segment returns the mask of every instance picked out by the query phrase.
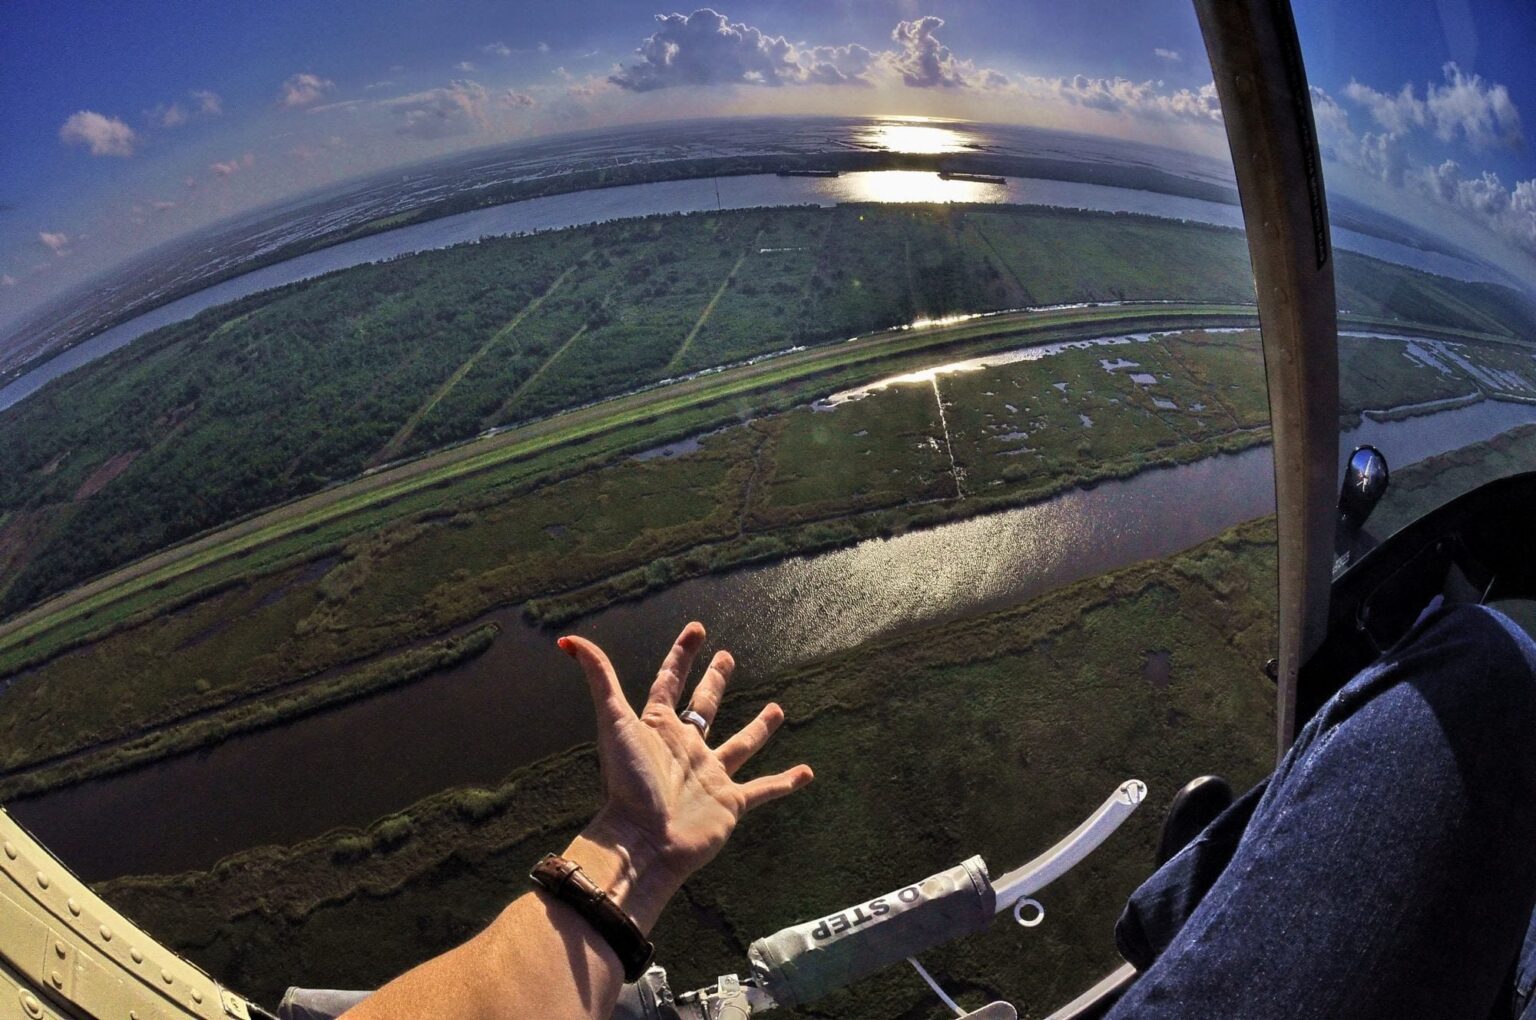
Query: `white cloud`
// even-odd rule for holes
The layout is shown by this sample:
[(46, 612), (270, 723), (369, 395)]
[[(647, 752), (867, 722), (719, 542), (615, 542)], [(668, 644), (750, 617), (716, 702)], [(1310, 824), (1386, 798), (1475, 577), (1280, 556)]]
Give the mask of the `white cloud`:
[(128, 157), (132, 155), (138, 138), (129, 126), (120, 119), (95, 112), (82, 110), (71, 115), (59, 129), (59, 138), (66, 143), (87, 145), (94, 156), (107, 156)]
[(38, 235), (39, 242), (57, 256), (61, 257), (68, 254), (68, 249), (71, 239), (65, 234), (61, 232), (40, 231)]
[(1456, 160), (1446, 159), (1432, 165), (1413, 160), (1405, 140), (1415, 128), (1433, 126), (1436, 136), (1448, 142), (1459, 135), (1479, 149), (1499, 139), (1518, 139), (1519, 117), (1501, 86), (1485, 87), (1477, 77), (1468, 78), (1453, 64), (1445, 65), (1446, 85), (1441, 88), (1431, 87), (1421, 101), (1408, 85), (1395, 94), (1386, 94), (1351, 81), (1344, 93), (1367, 111), (1380, 131), (1354, 132), (1344, 109), (1324, 89), (1312, 88), (1314, 117), (1325, 156), (1387, 184), (1399, 186), (1443, 204), (1532, 254), (1536, 254), (1536, 179), (1521, 181), (1509, 188), (1494, 171), (1467, 174)]
[(1536, 179), (1517, 182), (1512, 189), (1507, 187), (1496, 173), (1486, 170), (1475, 176), (1464, 176), (1460, 166), (1454, 160), (1446, 160), (1436, 166), (1421, 168), (1408, 176), (1409, 183), (1446, 204), (1463, 212), (1529, 252), (1536, 253)]
[(12, 287), (18, 284), (17, 278), (9, 274), (0, 274), (0, 286), (7, 287)]
[(843, 46), (817, 46), (804, 51), (805, 75), (808, 82), (816, 84), (849, 84), (866, 85), (871, 84), (865, 76), (876, 60), (876, 54), (856, 43)]
[(512, 56), (513, 50), (502, 41), (492, 42), (481, 47), (481, 51), (487, 54), (505, 58)]
[(1404, 84), (1399, 92), (1392, 94), (1383, 93), (1352, 79), (1344, 89), (1344, 94), (1352, 101), (1364, 107), (1380, 127), (1393, 136), (1407, 134), (1413, 127), (1426, 125), (1428, 112), (1425, 102), (1416, 98), (1412, 84)]
[(303, 72), (292, 75), (281, 84), (279, 103), (288, 108), (297, 108), (312, 104), (334, 88), (334, 82), (311, 73)]
[(173, 201), (155, 200), (151, 200), (149, 204), (152, 209), (157, 212), (162, 212), (167, 211), (176, 207), (177, 203)]
[(713, 9), (702, 8), (688, 15), (678, 14), (656, 15), (661, 28), (643, 42), (637, 50), (641, 62), (620, 68), (610, 78), (619, 87), (639, 92), (684, 85), (746, 84), (776, 86), (801, 81), (805, 72), (796, 59), (795, 47), (782, 36), (771, 36), (745, 23), (733, 23)]
[(209, 168), (214, 175), (221, 178), (226, 178), (234, 175), (242, 169), (249, 168), (254, 164), (255, 158), (253, 153), (248, 152), (237, 159), (212, 163)]
[(1379, 126), (1393, 138), (1406, 136), (1416, 128), (1433, 127), (1435, 135), (1445, 143), (1462, 138), (1475, 149), (1484, 149), (1499, 143), (1517, 147), (1523, 140), (1519, 112), (1504, 85), (1486, 83), (1479, 75), (1466, 75), (1455, 62), (1449, 62), (1442, 67), (1444, 82), (1427, 84), (1421, 99), (1412, 83), (1405, 83), (1396, 93), (1384, 93), (1352, 79), (1343, 92), (1349, 99), (1365, 108)]
[(898, 23), (891, 35), (896, 49), (876, 52), (857, 44), (836, 46), (797, 44), (743, 23), (734, 23), (716, 11), (705, 7), (690, 14), (657, 15), (660, 28), (636, 49), (640, 61), (619, 67), (609, 78), (610, 83), (631, 91), (642, 92), (678, 86), (705, 86), (872, 85), (876, 79), (899, 80), (909, 87), (999, 89), (1009, 86), (1007, 76), (956, 56), (935, 34), (945, 23), (932, 15)]
[(1517, 147), (1523, 141), (1519, 113), (1503, 84), (1485, 84), (1479, 75), (1465, 75), (1454, 61), (1443, 66), (1445, 84), (1428, 87), (1425, 103), (1434, 122), (1437, 136), (1444, 141), (1450, 141), (1460, 134), (1475, 148), (1482, 149), (1499, 143)]
[(1166, 61), (1175, 63), (1183, 61), (1180, 51), (1159, 47), (1153, 49), (1154, 56)]
[(466, 60), (455, 65), (456, 69), (462, 72), (473, 72), (479, 69), (476, 64)]
[(936, 33), (945, 23), (943, 19), (933, 16), (925, 16), (912, 21), (902, 21), (893, 29), (891, 37), (899, 48), (890, 58), (891, 65), (907, 86), (924, 88), (941, 87), (964, 87), (967, 83), (966, 66), (955, 58), (951, 50), (937, 39)]
[(1134, 82), (1124, 78), (1099, 78), (1077, 75), (1069, 79), (1032, 78), (1024, 80), (1025, 92), (1059, 99), (1091, 109), (1155, 120), (1182, 120), (1200, 123), (1221, 123), (1222, 116), (1214, 83), (1208, 83), (1196, 90), (1185, 89), (1165, 93), (1154, 81)]
[(501, 96), (501, 101), (503, 105), (514, 108), (531, 108), (536, 105), (536, 101), (531, 95), (508, 88)]
[(546, 54), (550, 52), (550, 47), (548, 43), (540, 40), (536, 48), (540, 54)]
[(223, 100), (218, 94), (210, 90), (203, 89), (189, 91), (189, 95), (197, 104), (199, 113), (209, 116), (217, 116), (223, 114)]
[(434, 139), (477, 132), (486, 126), (484, 107), (488, 97), (487, 89), (475, 82), (468, 80), (455, 80), (446, 87), (431, 89), (381, 101), (379, 105), (393, 112), (398, 118), (397, 133), (425, 139)]
[(362, 99), (350, 99), (336, 102), (320, 104), (308, 107), (306, 113), (312, 115), (322, 114), (339, 111), (354, 111), (366, 105), (366, 101)]
[(173, 102), (169, 105), (160, 104), (145, 114), (152, 124), (165, 128), (179, 127), (188, 121), (188, 115), (185, 109), (178, 103)]
[(391, 80), (380, 80), (365, 86), (365, 91), (375, 91), (381, 89), (390, 87), (396, 84)]
[(1316, 86), (1310, 88), (1314, 119), (1320, 138), (1330, 138), (1350, 131), (1348, 115), (1344, 108), (1324, 90)]

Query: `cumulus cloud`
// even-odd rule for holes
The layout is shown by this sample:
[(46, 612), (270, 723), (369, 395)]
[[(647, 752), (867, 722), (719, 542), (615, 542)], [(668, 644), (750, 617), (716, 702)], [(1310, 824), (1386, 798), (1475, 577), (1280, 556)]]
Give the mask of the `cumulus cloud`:
[(1424, 125), (1427, 121), (1428, 112), (1426, 104), (1415, 96), (1412, 84), (1404, 84), (1397, 93), (1390, 94), (1381, 92), (1352, 79), (1344, 89), (1345, 96), (1355, 103), (1363, 107), (1382, 129), (1393, 135), (1405, 134), (1415, 127)]
[(209, 169), (214, 175), (221, 178), (229, 178), (244, 168), (249, 168), (254, 164), (255, 158), (253, 153), (248, 152), (236, 159), (211, 163)]
[(281, 84), (279, 101), (281, 105), (288, 108), (297, 108), (309, 105), (317, 101), (334, 88), (334, 82), (311, 73), (302, 72), (292, 75)]
[(448, 87), (435, 88), (382, 101), (380, 105), (393, 112), (398, 119), (396, 129), (399, 134), (426, 139), (434, 139), (473, 133), (486, 127), (484, 108), (488, 98), (488, 92), (482, 85), (470, 80), (454, 80)]
[(95, 112), (82, 110), (71, 115), (59, 129), (59, 138), (67, 144), (78, 144), (88, 146), (93, 156), (104, 156), (131, 157), (138, 139), (132, 129), (120, 119)]
[(899, 48), (890, 58), (891, 65), (907, 86), (923, 88), (944, 87), (962, 87), (967, 84), (966, 67), (956, 59), (951, 50), (938, 40), (936, 33), (945, 24), (944, 20), (935, 16), (924, 16), (912, 21), (902, 21), (893, 29), (891, 37)]
[(146, 112), (146, 116), (152, 124), (165, 128), (179, 127), (188, 121), (188, 115), (185, 109), (178, 103), (173, 102), (169, 105), (161, 104)]
[(899, 80), (911, 87), (960, 87), (995, 90), (1009, 85), (1007, 76), (958, 57), (936, 36), (944, 21), (930, 15), (898, 23), (891, 36), (897, 48), (876, 52), (860, 45), (800, 45), (743, 23), (736, 23), (711, 8), (702, 8), (690, 14), (656, 15), (660, 27), (635, 50), (639, 61), (619, 67), (607, 80), (624, 89), (641, 92), (679, 86), (741, 85), (746, 86), (833, 85), (870, 86), (876, 77)]
[(1408, 181), (1425, 193), (1487, 225), (1496, 232), (1529, 252), (1536, 253), (1536, 179), (1517, 182), (1512, 188), (1505, 185), (1497, 173), (1486, 171), (1470, 176), (1464, 175), (1459, 164), (1452, 160), (1446, 160), (1436, 166), (1420, 168), (1408, 176)]
[(550, 47), (548, 43), (544, 41), (540, 41), (536, 48), (540, 54), (546, 54), (550, 52)]
[(867, 85), (871, 84), (865, 76), (877, 60), (876, 54), (861, 45), (851, 44), (843, 46), (819, 46), (808, 49), (804, 54), (804, 69), (805, 79), (808, 83), (834, 85), (850, 84), (855, 85)]
[(1187, 88), (1165, 93), (1154, 81), (1135, 82), (1121, 77), (1107, 78), (1076, 75), (1069, 79), (1027, 79), (1027, 91), (1052, 97), (1091, 109), (1143, 118), (1211, 123), (1220, 123), (1222, 117), (1214, 83), (1208, 83), (1195, 91)]
[(533, 108), (536, 104), (536, 100), (530, 95), (509, 88), (502, 93), (501, 100), (503, 105), (513, 108)]
[(609, 80), (622, 88), (640, 92), (681, 85), (744, 84), (775, 86), (801, 82), (805, 76), (794, 47), (783, 36), (772, 36), (744, 23), (733, 23), (715, 10), (704, 8), (687, 15), (675, 13), (655, 16), (661, 27), (636, 49), (641, 62), (618, 69)]
[(1385, 93), (1353, 80), (1344, 89), (1345, 96), (1366, 110), (1381, 129), (1394, 138), (1405, 136), (1417, 128), (1432, 127), (1436, 136), (1445, 143), (1463, 139), (1476, 150), (1500, 144), (1519, 146), (1523, 140), (1519, 112), (1504, 85), (1485, 82), (1478, 74), (1468, 75), (1453, 61), (1442, 67), (1443, 82), (1427, 84), (1422, 99), (1413, 84), (1407, 83), (1394, 93)]
[(1454, 61), (1443, 66), (1444, 84), (1429, 87), (1425, 102), (1430, 116), (1435, 124), (1437, 136), (1448, 142), (1460, 134), (1475, 148), (1484, 148), (1497, 144), (1517, 146), (1523, 142), (1519, 113), (1503, 84), (1485, 84), (1480, 75), (1465, 75)]
[(513, 50), (502, 41), (492, 42), (481, 47), (481, 51), (487, 54), (504, 58), (512, 56)]
[(1166, 61), (1175, 63), (1183, 61), (1180, 51), (1159, 47), (1153, 49), (1154, 56)]
[(462, 72), (473, 72), (479, 69), (476, 64), (466, 60), (455, 65), (456, 69)]
[(208, 116), (217, 116), (223, 114), (223, 102), (221, 97), (213, 91), (204, 89), (205, 90), (194, 90), (189, 93), (190, 98), (197, 104), (198, 112)]
[(153, 109), (145, 111), (145, 117), (152, 125), (163, 128), (174, 128), (187, 124), (195, 115), (201, 117), (209, 117), (221, 115), (223, 111), (222, 99), (218, 94), (208, 90), (193, 90), (186, 93), (191, 104), (185, 105), (179, 101), (157, 104)]
[(65, 234), (61, 232), (40, 231), (38, 235), (39, 242), (57, 256), (61, 257), (67, 254), (71, 239)]
[(1347, 111), (1321, 87), (1313, 86), (1310, 88), (1314, 118), (1320, 137), (1344, 133), (1350, 131)]
[(9, 287), (16, 286), (19, 282), (16, 277), (9, 274), (0, 274), (0, 287)]
[(1494, 171), (1468, 172), (1454, 158), (1427, 165), (1412, 158), (1405, 141), (1417, 128), (1431, 129), (1443, 141), (1463, 139), (1475, 149), (1501, 142), (1519, 144), (1519, 118), (1502, 85), (1487, 86), (1475, 76), (1467, 77), (1453, 64), (1446, 64), (1444, 86), (1431, 86), (1421, 100), (1409, 85), (1394, 93), (1384, 93), (1351, 80), (1344, 94), (1366, 111), (1377, 130), (1354, 131), (1344, 108), (1323, 89), (1313, 87), (1313, 110), (1320, 143), (1326, 156), (1368, 176), (1404, 188), (1445, 205), (1532, 254), (1536, 254), (1536, 178), (1508, 185)]

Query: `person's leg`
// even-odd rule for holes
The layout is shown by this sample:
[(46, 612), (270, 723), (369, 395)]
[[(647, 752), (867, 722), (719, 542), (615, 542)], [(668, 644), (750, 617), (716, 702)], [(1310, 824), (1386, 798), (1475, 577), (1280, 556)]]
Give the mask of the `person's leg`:
[(1116, 935), (1129, 960), (1144, 971), (1110, 1017), (1375, 1018), (1421, 1016), (1486, 1018), (1506, 986), (1536, 899), (1536, 644), (1493, 610), (1462, 606), (1422, 620), (1398, 647), (1350, 681), (1304, 729), (1265, 787), (1240, 801), (1134, 895)]

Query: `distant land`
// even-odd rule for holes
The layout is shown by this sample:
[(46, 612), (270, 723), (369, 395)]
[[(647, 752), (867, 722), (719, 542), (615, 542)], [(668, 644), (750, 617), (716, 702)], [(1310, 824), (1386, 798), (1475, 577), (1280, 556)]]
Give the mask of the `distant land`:
[[(160, 246), (44, 305), (0, 338), (0, 385), (11, 382), (42, 362), (116, 325), (217, 283), (339, 243), (430, 220), (525, 199), (631, 184), (769, 173), (785, 168), (948, 171), (1094, 184), (1237, 205), (1229, 167), (1219, 161), (1150, 146), (1041, 129), (999, 125), (968, 125), (983, 141), (959, 152), (907, 153), (868, 148), (859, 138), (878, 117), (759, 117), (649, 124), (617, 131), (581, 132), (499, 146), (348, 182), (253, 212)], [(1405, 223), (1354, 203), (1333, 200), (1333, 225), (1414, 248), (1475, 262), (1476, 257)]]

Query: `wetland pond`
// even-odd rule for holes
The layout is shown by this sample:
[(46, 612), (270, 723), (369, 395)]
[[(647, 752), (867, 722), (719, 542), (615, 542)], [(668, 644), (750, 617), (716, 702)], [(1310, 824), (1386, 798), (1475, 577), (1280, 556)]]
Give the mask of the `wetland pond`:
[[(555, 633), (526, 624), (517, 606), (486, 614), (503, 628), (491, 648), (479, 658), (421, 681), (275, 727), (232, 738), (215, 747), (14, 803), (7, 808), (86, 880), (204, 868), (230, 853), (257, 844), (294, 842), (342, 825), (361, 826), (446, 787), (495, 784), (513, 769), (591, 739), (593, 726), (585, 685), (572, 663), (554, 645)], [(1019, 604), (1058, 586), (1144, 560), (1170, 556), (1236, 524), (1273, 513), (1272, 460), (1267, 445), (1074, 490), (1047, 501), (818, 554), (686, 581), (641, 600), (613, 605), (565, 628), (592, 638), (608, 650), (632, 694), (641, 695), (676, 631), (690, 618), (705, 621), (714, 645), (732, 649), (740, 677), (762, 677), (888, 634)], [(1340, 438), (1343, 451), (1370, 442), (1385, 451), (1394, 469), (1501, 433), (1533, 419), (1526, 405), (1488, 401), (1398, 422), (1366, 421)]]

